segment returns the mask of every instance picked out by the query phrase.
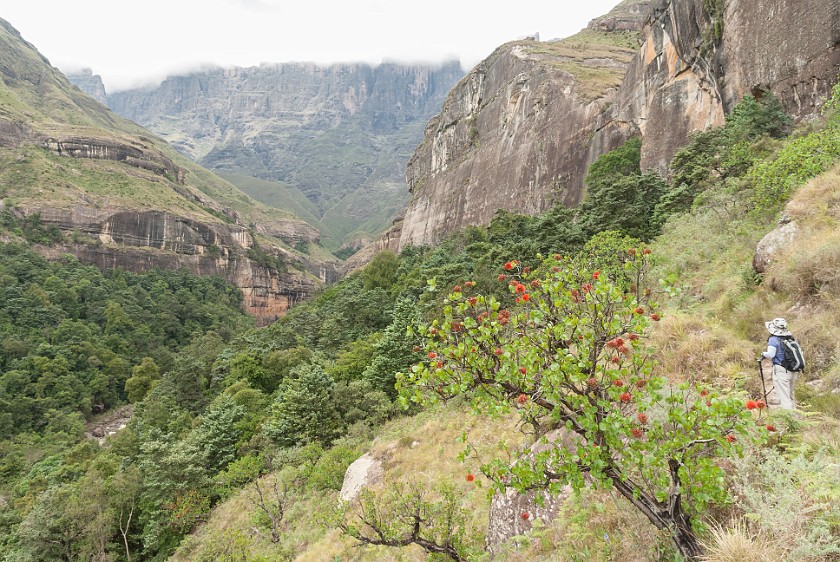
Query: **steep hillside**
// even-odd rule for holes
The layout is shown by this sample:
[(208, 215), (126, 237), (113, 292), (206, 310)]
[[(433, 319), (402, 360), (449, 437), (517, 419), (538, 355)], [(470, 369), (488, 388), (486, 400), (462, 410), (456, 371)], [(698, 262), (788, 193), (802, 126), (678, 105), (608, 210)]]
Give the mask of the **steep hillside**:
[(425, 66), (342, 64), (323, 66), (290, 63), (247, 68), (214, 69), (186, 76), (172, 76), (155, 88), (120, 92), (108, 96), (110, 108), (161, 135), (181, 152), (212, 170), (223, 171), (242, 189), (269, 205), (275, 199), (261, 190), (250, 191), (251, 182), (237, 180), (237, 175), (284, 183), (304, 193), (313, 202), (325, 227), (324, 242), (336, 250), (345, 237), (357, 230), (375, 235), (383, 229), (406, 200), (403, 177), (407, 158), (422, 138), (423, 124), (437, 111), (446, 92), (462, 74), (459, 63), (450, 63), (437, 67)]
[(34, 220), (61, 231), (42, 252), (55, 257), (67, 251), (90, 263), (105, 267), (119, 266), (136, 272), (154, 267), (173, 268), (185, 267), (197, 273), (221, 276), (243, 289), (247, 309), (263, 321), (272, 320), (334, 276), (334, 269), (323, 250), (318, 250), (318, 231), (287, 212), (261, 205), (218, 177), (193, 164), (144, 129), (116, 115), (75, 88), (6, 22), (0, 20), (0, 164), (0, 198), (3, 210), (17, 221)]
[[(785, 1), (743, 0), (727, 2), (657, 0), (651, 2), (623, 1), (611, 14), (595, 20), (580, 35), (552, 43), (514, 43), (502, 47), (478, 66), (450, 93), (441, 113), (428, 124), (425, 139), (410, 162), (407, 175), (412, 195), (404, 220), (386, 236), (393, 249), (432, 243), (467, 225), (487, 224), (498, 209), (536, 214), (559, 202), (573, 207), (584, 198), (584, 175), (594, 159), (634, 135), (643, 138), (643, 169), (664, 170), (677, 149), (686, 143), (690, 133), (723, 123), (724, 115), (747, 93), (773, 92), (798, 120), (814, 114), (840, 68), (840, 15), (836, 2), (828, 0)], [(637, 48), (636, 35), (626, 29), (641, 30), (641, 48)]]
[[(597, 291), (597, 282), (627, 272), (627, 256), (652, 255), (651, 293), (663, 308), (634, 310), (652, 320), (641, 338), (648, 343), (618, 353), (651, 354), (653, 373), (672, 385), (659, 399), (677, 405), (667, 423), (677, 426), (699, 409), (716, 408), (727, 395), (748, 428), (744, 435), (718, 434), (716, 440), (742, 444), (715, 463), (721, 472), (710, 489), (727, 497), (692, 515), (708, 561), (759, 560), (834, 562), (840, 549), (835, 497), (840, 490), (840, 424), (840, 382), (837, 263), (840, 208), (840, 85), (836, 86), (832, 110), (783, 141), (766, 136), (723, 149), (728, 157), (748, 151), (755, 161), (725, 180), (716, 174), (692, 211), (674, 215), (642, 253), (626, 246), (634, 241), (615, 232), (588, 240), (581, 254), (603, 266), (568, 294), (576, 302)], [(488, 497), (485, 492), (494, 470), (503, 470), (532, 439), (534, 451), (544, 451), (552, 441), (548, 435), (524, 436), (540, 419), (535, 407), (559, 391), (545, 380), (553, 370), (575, 369), (561, 363), (572, 356), (574, 346), (561, 340), (556, 350), (540, 347), (538, 320), (565, 302), (533, 304), (509, 299), (499, 306), (514, 311), (503, 321), (513, 323), (531, 306), (537, 311), (531, 324), (516, 326), (511, 341), (483, 339), (494, 327), (479, 323), (485, 295), (504, 291), (510, 277), (518, 278), (519, 264), (500, 264), (497, 256), (519, 255), (535, 241), (528, 225), (548, 218), (497, 218), (486, 233), (474, 228), (424, 253), (414, 248), (401, 255), (394, 286), (406, 294), (411, 282), (433, 278), (445, 289), (458, 282), (448, 297), (424, 295), (416, 305), (439, 322), (430, 325), (416, 372), (443, 373), (439, 379), (420, 379), (426, 393), (450, 399), (410, 416), (347, 435), (319, 457), (298, 448), (215, 508), (211, 516), (182, 543), (173, 560), (210, 560), (221, 557), (300, 560), (437, 560), (417, 544), (404, 544), (411, 535), (413, 506), (422, 505), (421, 536), (438, 546), (449, 540), (463, 548), (447, 559), (529, 561), (581, 560), (660, 561), (679, 559), (664, 533), (657, 530), (615, 490), (588, 485), (599, 477), (593, 474), (578, 495), (558, 485), (544, 504), (511, 490)], [(767, 404), (755, 405), (763, 390), (755, 357), (768, 341), (764, 320), (784, 315), (809, 355), (809, 366), (797, 382), (798, 414), (780, 410), (769, 379)], [(517, 339), (527, 339), (517, 360), (526, 362), (535, 354), (552, 358), (541, 370), (542, 387), (526, 395), (503, 387), (496, 398), (475, 388), (477, 400), (466, 390), (474, 379), (456, 367), (484, 344), (492, 360), (468, 366), (490, 386), (498, 363), (513, 355)], [(664, 412), (653, 407), (629, 411), (633, 424), (620, 446), (639, 451), (634, 443), (663, 438), (649, 423)], [(260, 501), (275, 481), (282, 485), (284, 513), (274, 542)], [(614, 408), (635, 401), (649, 382), (629, 384), (633, 371), (622, 367)], [(363, 545), (347, 535), (377, 528), (386, 546)], [(380, 257), (359, 278), (382, 280), (387, 258)], [(586, 450), (563, 441), (574, 463), (586, 463)], [(466, 310), (463, 324), (441, 320), (455, 308)], [(481, 416), (467, 410), (467, 401), (479, 410), (484, 400), (495, 404)], [(540, 281), (510, 292), (539, 294)], [(346, 513), (335, 516), (337, 499), (351, 499)], [(512, 464), (506, 477), (532, 477)], [(697, 159), (696, 166), (712, 174), (715, 164)], [(525, 480), (521, 485), (543, 490), (543, 481)], [(685, 440), (694, 440), (705, 427), (692, 427)], [(502, 379), (510, 385), (521, 384), (519, 373)], [(423, 391), (404, 383), (405, 397)], [(453, 341), (449, 354), (433, 342)], [(782, 194), (772, 191), (775, 180), (787, 186)], [(551, 330), (564, 330), (563, 321), (551, 325)], [(361, 482), (362, 497), (350, 493)], [(722, 132), (736, 127), (732, 116)], [(525, 381), (531, 368), (517, 370)], [(445, 379), (450, 369), (463, 376)], [(615, 295), (620, 303), (633, 292)]]

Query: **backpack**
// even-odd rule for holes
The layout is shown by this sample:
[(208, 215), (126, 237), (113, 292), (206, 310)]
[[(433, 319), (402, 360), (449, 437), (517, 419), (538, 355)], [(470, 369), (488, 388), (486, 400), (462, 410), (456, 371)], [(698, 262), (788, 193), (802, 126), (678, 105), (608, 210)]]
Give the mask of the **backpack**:
[(784, 356), (781, 364), (786, 370), (795, 372), (804, 370), (805, 366), (804, 356), (800, 344), (792, 337), (779, 337), (782, 343), (784, 352)]

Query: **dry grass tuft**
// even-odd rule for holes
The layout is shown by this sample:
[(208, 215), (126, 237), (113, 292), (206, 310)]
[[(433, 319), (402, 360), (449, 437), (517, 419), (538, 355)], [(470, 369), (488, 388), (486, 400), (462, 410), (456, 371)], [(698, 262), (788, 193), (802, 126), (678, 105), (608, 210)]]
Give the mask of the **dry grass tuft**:
[(704, 545), (707, 553), (702, 559), (708, 562), (770, 562), (781, 561), (785, 559), (785, 555), (774, 543), (763, 536), (749, 531), (746, 525), (741, 522), (727, 527), (717, 526), (712, 530), (710, 538)]
[(753, 367), (751, 344), (736, 337), (718, 321), (678, 312), (667, 314), (652, 336), (652, 343), (657, 350), (658, 372), (673, 382), (690, 381), (712, 384), (726, 388), (731, 387), (732, 380), (752, 377), (752, 372), (746, 370)]

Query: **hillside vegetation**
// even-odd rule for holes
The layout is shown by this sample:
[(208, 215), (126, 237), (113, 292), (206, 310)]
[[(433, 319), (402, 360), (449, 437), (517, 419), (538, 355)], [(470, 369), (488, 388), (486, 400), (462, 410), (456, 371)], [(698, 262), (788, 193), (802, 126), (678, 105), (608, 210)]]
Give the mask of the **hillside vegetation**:
[[(46, 265), (24, 247), (4, 245), (0, 272), (11, 292), (0, 310), (3, 339), (0, 391), (3, 464), (0, 468), (0, 548), (5, 560), (363, 560), (490, 559), (484, 548), (490, 502), (487, 492), (508, 481), (523, 489), (543, 483), (540, 475), (508, 462), (558, 420), (543, 412), (547, 397), (525, 391), (534, 374), (575, 374), (563, 384), (601, 389), (593, 415), (610, 420), (599, 452), (580, 454), (546, 489), (557, 495), (567, 480), (575, 489), (553, 522), (516, 514), (521, 535), (502, 545), (498, 560), (675, 560), (680, 537), (698, 540), (712, 560), (836, 560), (840, 553), (840, 450), (838, 346), (837, 238), (840, 203), (838, 136), (840, 85), (821, 120), (794, 130), (771, 96), (745, 98), (721, 128), (699, 134), (674, 158), (671, 181), (640, 171), (640, 141), (632, 141), (599, 159), (590, 170), (588, 199), (577, 209), (556, 208), (540, 218), (501, 213), (488, 228), (468, 228), (439, 246), (381, 254), (367, 267), (263, 329), (247, 329), (228, 286), (182, 274), (99, 274), (70, 260)], [(760, 396), (755, 358), (766, 341), (763, 320), (785, 315), (809, 356), (809, 369), (798, 387), (801, 415), (742, 407)], [(642, 475), (656, 500), (675, 498), (660, 464), (689, 450), (697, 455), (683, 459), (684, 497), (687, 529), (659, 532), (617, 489), (603, 463), (622, 461), (629, 479)], [(356, 502), (339, 509), (337, 497), (347, 466), (366, 451), (383, 462), (384, 476)], [(750, 266), (757, 240), (773, 229), (782, 207), (799, 225), (799, 233), (759, 277)], [(134, 414), (126, 428), (100, 445), (83, 437), (83, 422), (98, 408), (134, 403)], [(544, 334), (579, 328), (583, 343), (563, 340), (540, 352), (530, 325), (547, 317)], [(579, 357), (556, 368), (554, 350), (580, 351), (590, 342), (593, 360)], [(36, 224), (10, 225), (20, 238), (50, 237)], [(474, 386), (476, 375), (504, 383), (498, 393)], [(576, 312), (552, 317), (551, 306)], [(411, 546), (359, 546), (362, 541)], [(575, 430), (576, 416), (560, 423)], [(412, 512), (421, 519), (412, 533)], [(445, 362), (477, 368), (458, 370)]]

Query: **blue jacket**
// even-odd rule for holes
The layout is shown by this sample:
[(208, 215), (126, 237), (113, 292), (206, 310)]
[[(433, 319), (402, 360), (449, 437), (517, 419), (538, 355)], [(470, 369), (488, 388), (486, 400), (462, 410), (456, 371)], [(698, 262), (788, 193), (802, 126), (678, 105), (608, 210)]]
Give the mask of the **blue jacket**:
[(772, 359), (772, 365), (782, 365), (784, 358), (784, 346), (782, 342), (782, 338), (775, 336), (771, 336), (768, 341), (768, 347), (770, 346), (775, 347), (776, 351), (776, 355)]

